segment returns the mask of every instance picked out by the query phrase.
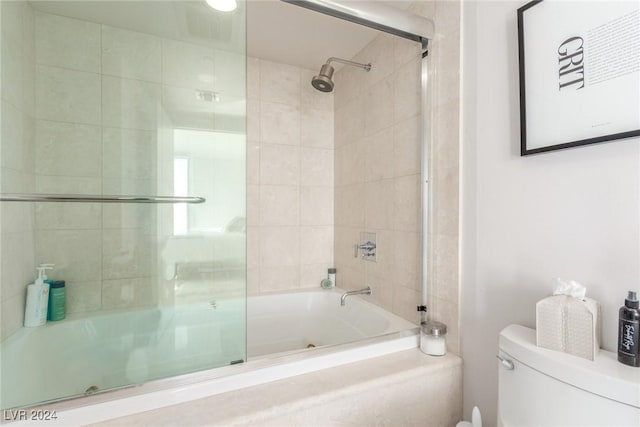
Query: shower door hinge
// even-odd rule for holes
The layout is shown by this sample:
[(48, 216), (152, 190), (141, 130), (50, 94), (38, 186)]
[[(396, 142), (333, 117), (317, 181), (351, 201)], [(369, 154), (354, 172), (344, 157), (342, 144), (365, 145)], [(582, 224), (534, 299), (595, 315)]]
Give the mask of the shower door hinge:
[(417, 311), (420, 312), (427, 312), (427, 307), (424, 305), (420, 305), (418, 306), (417, 307)]

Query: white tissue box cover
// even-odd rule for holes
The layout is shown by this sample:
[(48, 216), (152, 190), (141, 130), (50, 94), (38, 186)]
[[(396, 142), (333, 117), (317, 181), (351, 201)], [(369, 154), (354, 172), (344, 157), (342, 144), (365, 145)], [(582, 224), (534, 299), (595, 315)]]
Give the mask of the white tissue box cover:
[(536, 304), (536, 328), (537, 346), (564, 352), (591, 360), (593, 360), (600, 347), (600, 307), (596, 300), (588, 298), (582, 300), (566, 295), (558, 295), (545, 298)]

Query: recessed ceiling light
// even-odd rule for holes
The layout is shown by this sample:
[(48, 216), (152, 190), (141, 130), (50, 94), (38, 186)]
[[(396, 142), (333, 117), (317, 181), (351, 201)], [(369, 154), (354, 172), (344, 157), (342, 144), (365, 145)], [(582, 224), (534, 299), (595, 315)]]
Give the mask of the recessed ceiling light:
[(237, 8), (237, 0), (206, 0), (206, 3), (211, 7), (216, 10), (224, 12), (231, 12)]

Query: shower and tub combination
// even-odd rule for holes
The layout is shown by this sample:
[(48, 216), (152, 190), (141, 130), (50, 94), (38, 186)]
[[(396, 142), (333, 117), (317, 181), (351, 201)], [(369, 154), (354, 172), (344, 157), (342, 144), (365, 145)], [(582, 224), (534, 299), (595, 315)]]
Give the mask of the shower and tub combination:
[[(2, 282), (1, 409), (42, 406), (56, 410), (61, 422), (86, 423), (156, 408), (329, 367), (418, 347), (418, 326), (357, 296), (377, 294), (363, 282), (357, 291), (310, 289), (246, 297), (246, 98), (245, 3), (232, 14), (212, 14), (202, 2), (95, 2), (2, 2), (2, 35), (12, 49), (3, 50), (3, 127), (19, 126), (11, 118), (20, 117), (19, 128), (2, 136)], [(427, 112), (427, 48), (434, 26), (428, 19), (372, 2), (348, 9), (331, 0), (284, 1), (421, 43), (422, 59), (422, 109)], [(55, 263), (52, 278), (67, 281), (68, 318), (36, 328), (22, 328), (23, 286), (31, 282), (36, 263)], [(375, 65), (330, 57), (309, 84), (321, 92), (334, 91), (334, 62), (370, 71)], [(422, 179), (422, 230), (428, 230), (428, 187)], [(427, 132), (422, 129), (422, 176), (428, 176)], [(426, 231), (422, 243), (422, 272), (426, 272)], [(420, 306), (426, 307), (426, 280), (423, 276)]]

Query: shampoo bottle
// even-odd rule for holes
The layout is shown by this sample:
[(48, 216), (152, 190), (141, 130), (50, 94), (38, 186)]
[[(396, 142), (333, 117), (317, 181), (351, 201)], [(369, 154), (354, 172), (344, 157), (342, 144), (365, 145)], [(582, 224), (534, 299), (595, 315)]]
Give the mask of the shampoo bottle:
[(624, 364), (635, 367), (640, 367), (640, 347), (639, 343), (640, 333), (640, 304), (637, 298), (637, 293), (634, 291), (629, 291), (624, 306), (620, 308), (619, 313), (618, 357), (618, 361)]
[(49, 294), (48, 313), (47, 320), (56, 321), (65, 319), (66, 313), (66, 302), (65, 281), (53, 281), (50, 285)]
[(42, 265), (37, 268), (38, 272), (38, 276), (34, 283), (27, 286), (27, 295), (25, 307), (25, 314), (24, 327), (34, 327), (46, 324), (49, 293), (49, 284), (45, 282), (46, 278), (45, 271), (49, 266)]

